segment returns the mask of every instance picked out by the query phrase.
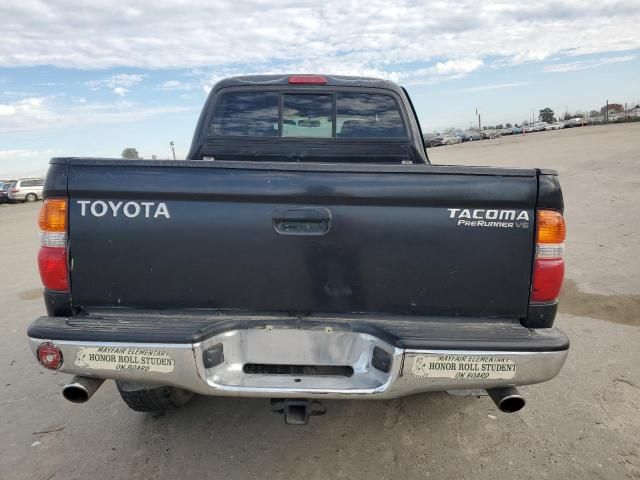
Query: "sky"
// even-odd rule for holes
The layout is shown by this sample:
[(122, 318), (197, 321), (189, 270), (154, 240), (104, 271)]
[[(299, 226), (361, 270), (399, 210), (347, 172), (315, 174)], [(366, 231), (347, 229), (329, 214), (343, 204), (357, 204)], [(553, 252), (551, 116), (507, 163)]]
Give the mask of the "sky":
[(1, 0), (0, 11), (0, 179), (44, 174), (51, 156), (94, 156), (119, 157), (124, 147), (136, 147), (143, 157), (170, 158), (170, 141), (174, 141), (178, 159), (186, 156), (199, 112), (213, 83), (227, 76), (264, 73), (316, 73), (371, 76), (393, 80), (408, 88), (425, 132), (477, 125), (476, 107), (484, 125), (521, 122), (547, 106), (559, 113), (598, 109), (606, 103), (640, 103), (640, 0), (480, 1), (328, 0), (231, 0), (77, 1)]

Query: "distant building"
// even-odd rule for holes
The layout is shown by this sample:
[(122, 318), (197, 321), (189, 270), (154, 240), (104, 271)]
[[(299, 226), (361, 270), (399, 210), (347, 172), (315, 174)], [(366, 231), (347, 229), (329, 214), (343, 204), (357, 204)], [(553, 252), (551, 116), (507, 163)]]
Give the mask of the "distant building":
[(614, 121), (620, 118), (624, 115), (624, 109), (623, 105), (615, 103), (611, 103), (602, 107), (601, 107), (600, 111), (605, 120)]
[(626, 115), (627, 117), (631, 117), (640, 118), (640, 104), (637, 105), (631, 108), (626, 111)]
[[(603, 106), (600, 110), (601, 114), (605, 115), (609, 115), (616, 114), (624, 112), (624, 107), (620, 104), (614, 103), (610, 103), (610, 104)], [(608, 107), (608, 111), (607, 113), (607, 109)]]

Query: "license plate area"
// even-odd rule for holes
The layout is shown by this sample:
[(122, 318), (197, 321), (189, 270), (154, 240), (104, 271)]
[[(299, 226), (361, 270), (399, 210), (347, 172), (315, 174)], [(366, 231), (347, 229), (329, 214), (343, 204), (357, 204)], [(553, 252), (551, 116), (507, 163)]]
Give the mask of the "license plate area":
[[(211, 345), (222, 344), (224, 361), (208, 369), (200, 364), (201, 376), (211, 387), (245, 389), (263, 389), (283, 393), (289, 390), (351, 391), (356, 390), (370, 391), (383, 388), (400, 369), (402, 356), (396, 348), (369, 334), (335, 330), (331, 328), (305, 329), (266, 326), (259, 328), (229, 331), (207, 339), (198, 347), (204, 351)], [(381, 350), (387, 352), (390, 368), (381, 368), (376, 360)]]

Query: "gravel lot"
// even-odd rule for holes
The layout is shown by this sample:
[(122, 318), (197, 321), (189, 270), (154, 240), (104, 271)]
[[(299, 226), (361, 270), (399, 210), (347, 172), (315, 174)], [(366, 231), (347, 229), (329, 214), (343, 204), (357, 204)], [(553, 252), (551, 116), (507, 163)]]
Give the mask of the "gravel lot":
[(473, 398), (429, 394), (391, 401), (327, 401), (328, 415), (313, 418), (307, 427), (286, 427), (281, 417), (269, 411), (267, 400), (199, 397), (186, 408), (160, 416), (133, 413), (121, 401), (112, 382), (106, 383), (87, 405), (71, 405), (58, 394), (68, 375), (48, 373), (38, 366), (27, 347), (24, 330), (31, 320), (44, 313), (35, 258), (38, 242), (35, 218), (40, 205), (0, 205), (0, 260), (4, 274), (0, 297), (2, 334), (0, 338), (1, 391), (0, 396), (0, 479), (48, 479), (249, 478), (289, 479), (362, 478), (511, 479), (518, 478), (605, 479), (640, 478), (640, 285), (640, 123), (564, 130), (430, 149), (432, 163), (552, 167), (560, 171), (565, 198), (569, 235), (567, 243), (568, 278), (556, 323), (571, 336), (572, 347), (568, 362), (559, 376), (549, 383), (523, 388), (528, 404), (522, 412), (513, 415), (501, 414), (487, 397)]

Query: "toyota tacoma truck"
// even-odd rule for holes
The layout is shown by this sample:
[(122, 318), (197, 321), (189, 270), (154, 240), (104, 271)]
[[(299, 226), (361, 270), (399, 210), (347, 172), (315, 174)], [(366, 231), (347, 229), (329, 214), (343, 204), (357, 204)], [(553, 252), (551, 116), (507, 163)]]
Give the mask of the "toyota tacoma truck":
[(218, 82), (210, 93), (197, 124), (188, 158), (184, 161), (83, 158), (52, 158), (46, 179), (39, 221), (41, 243), (38, 259), (47, 313), (28, 326), (28, 341), (39, 363), (48, 369), (75, 375), (61, 392), (71, 402), (86, 402), (105, 380), (114, 380), (125, 403), (136, 411), (155, 411), (183, 405), (193, 394), (267, 398), (288, 423), (304, 424), (312, 414), (324, 412), (321, 399), (390, 399), (430, 391), (487, 392), (501, 411), (514, 412), (525, 404), (516, 387), (548, 381), (560, 372), (569, 351), (568, 337), (553, 326), (564, 271), (563, 246), (565, 235), (562, 194), (555, 170), (434, 165), (429, 162), (418, 120), (407, 91), (392, 82), (370, 78), (314, 75), (238, 76)]

